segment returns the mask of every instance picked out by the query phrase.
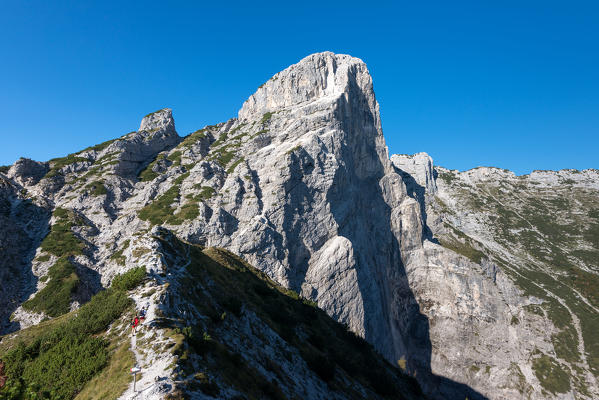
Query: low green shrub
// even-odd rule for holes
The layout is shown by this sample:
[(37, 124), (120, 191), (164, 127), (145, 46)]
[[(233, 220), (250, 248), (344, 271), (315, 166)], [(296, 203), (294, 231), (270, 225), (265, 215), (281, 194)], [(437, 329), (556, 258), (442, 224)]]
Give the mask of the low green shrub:
[(227, 148), (223, 148), (218, 150), (217, 149), (217, 154), (216, 159), (217, 161), (223, 168), (227, 166), (227, 165), (232, 159), (236, 154), (236, 152), (234, 151), (229, 151), (225, 149)]
[(143, 281), (146, 276), (146, 269), (144, 265), (140, 267), (136, 267), (122, 274), (116, 275), (112, 282), (111, 287), (118, 290), (124, 290), (128, 291), (138, 286)]
[(71, 319), (67, 319), (45, 331), (27, 345), (22, 342), (5, 354), (0, 355), (6, 364), (7, 385), (0, 390), (0, 399), (12, 400), (45, 399), (72, 399), (83, 387), (89, 381), (107, 365), (110, 356), (107, 341), (96, 335), (102, 332), (130, 306), (132, 302), (123, 291), (110, 289), (96, 294), (90, 302), (81, 307), (76, 316)]
[(79, 284), (79, 278), (74, 267), (68, 257), (62, 256), (49, 270), (49, 276), (50, 280), (47, 285), (32, 298), (21, 305), (26, 309), (45, 313), (52, 317), (56, 317), (68, 312), (70, 308), (71, 296), (76, 291)]
[(34, 362), (29, 362), (23, 370), (22, 379), (26, 382), (34, 382), (39, 385), (42, 396), (46, 393), (53, 393), (56, 398), (71, 398), (75, 396), (79, 388), (105, 366), (108, 360), (107, 343), (102, 339), (89, 336), (81, 337), (74, 335), (68, 335), (46, 351), (40, 353)]
[(182, 152), (178, 150), (177, 150), (171, 154), (166, 158), (174, 164), (172, 165), (180, 165), (181, 163)]
[(168, 218), (166, 222), (173, 225), (179, 225), (187, 220), (193, 220), (199, 216), (199, 209), (196, 203), (190, 202), (192, 203), (187, 203), (182, 206), (180, 210), (176, 214), (172, 215)]
[(140, 181), (145, 182), (150, 181), (156, 178), (159, 174), (154, 171), (154, 167), (160, 162), (166, 159), (165, 154), (160, 154), (151, 162), (139, 173), (138, 177)]
[(148, 221), (153, 225), (157, 225), (162, 224), (168, 221), (170, 223), (176, 222), (177, 216), (173, 216), (173, 211), (172, 204), (179, 200), (180, 194), (180, 187), (183, 181), (189, 176), (189, 172), (183, 174), (174, 180), (172, 186), (167, 191), (157, 198), (151, 203), (145, 206), (140, 210), (138, 215), (140, 219)]
[(50, 260), (50, 255), (46, 254), (45, 254), (36, 258), (36, 261), (41, 262), (45, 262)]
[(242, 157), (238, 159), (230, 165), (226, 172), (229, 174), (233, 172), (238, 165), (244, 161), (244, 158)]
[(262, 124), (263, 124), (269, 121), (272, 117), (274, 113), (270, 112), (266, 112), (268, 113), (263, 114), (263, 116), (260, 122)]
[(53, 213), (55, 219), (55, 223), (51, 227), (49, 234), (45, 237), (41, 244), (41, 249), (58, 257), (72, 255), (82, 255), (86, 245), (70, 230), (74, 226), (84, 224), (83, 220), (72, 211), (61, 208), (56, 208)]
[(102, 181), (94, 181), (86, 186), (86, 188), (89, 192), (91, 195), (96, 196), (105, 195), (108, 193), (107, 190)]
[(69, 154), (67, 157), (57, 158), (49, 160), (50, 166), (49, 170), (43, 178), (51, 178), (61, 174), (60, 170), (65, 167), (71, 164), (78, 162), (89, 162), (90, 160), (86, 158), (78, 156), (74, 154)]
[(536, 376), (543, 387), (544, 388), (554, 394), (559, 393), (566, 393), (571, 389), (570, 378), (561, 365), (548, 355), (542, 354), (541, 356), (533, 360), (533, 364), (532, 366)]
[(194, 197), (196, 200), (200, 201), (204, 201), (209, 199), (214, 195), (215, 191), (212, 187), (208, 186), (202, 186), (198, 184), (193, 187), (198, 188), (200, 189), (200, 193)]
[(110, 259), (115, 261), (120, 265), (125, 265), (126, 259), (126, 258), (123, 254), (125, 250), (129, 247), (130, 242), (129, 238), (123, 242), (123, 244), (120, 249), (111, 255)]
[(205, 137), (206, 135), (206, 129), (201, 129), (192, 133), (185, 137), (178, 147), (190, 148), (200, 139)]
[(173, 209), (171, 206), (179, 196), (180, 190), (178, 186), (173, 186), (166, 191), (166, 192), (149, 204), (145, 206), (140, 210), (138, 215), (141, 220), (148, 221), (154, 225), (164, 224), (169, 218), (173, 216)]

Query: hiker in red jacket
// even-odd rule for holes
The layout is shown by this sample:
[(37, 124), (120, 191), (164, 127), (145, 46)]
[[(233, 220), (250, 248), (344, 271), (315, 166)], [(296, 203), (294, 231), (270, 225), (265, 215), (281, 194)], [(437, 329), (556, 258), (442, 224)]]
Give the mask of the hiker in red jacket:
[(135, 334), (135, 330), (139, 323), (139, 317), (136, 315), (132, 323), (132, 334)]

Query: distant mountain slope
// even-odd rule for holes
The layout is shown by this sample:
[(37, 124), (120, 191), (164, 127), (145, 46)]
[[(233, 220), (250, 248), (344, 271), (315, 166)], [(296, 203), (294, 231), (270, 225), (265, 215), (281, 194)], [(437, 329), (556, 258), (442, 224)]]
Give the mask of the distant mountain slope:
[[(575, 397), (593, 398), (597, 396), (597, 363), (599, 352), (597, 341), (599, 270), (599, 228), (597, 214), (599, 203), (599, 170), (536, 171), (529, 175), (517, 176), (506, 170), (482, 167), (464, 172), (452, 171), (439, 167), (434, 168), (428, 155), (422, 153), (412, 156), (393, 156), (392, 161), (405, 172), (409, 191), (422, 202), (431, 241), (436, 241), (482, 267), (501, 289), (509, 324), (505, 329), (497, 329), (497, 321), (491, 321), (492, 330), (483, 331), (484, 322), (470, 319), (460, 338), (450, 338), (443, 332), (432, 341), (455, 346), (454, 341), (465, 345), (461, 363), (468, 372), (465, 380), (476, 388), (482, 380), (505, 379), (505, 373), (521, 396), (526, 398)], [(423, 310), (433, 325), (443, 320), (434, 308), (440, 302), (424, 292), (423, 297), (431, 298), (431, 305)], [(510, 294), (505, 287), (505, 281), (515, 284), (518, 290)], [(502, 306), (492, 299), (486, 299), (484, 303)], [(498, 347), (490, 347), (491, 343), (503, 343)], [(505, 364), (504, 371), (496, 368)], [(460, 313), (458, 307), (451, 314)], [(437, 363), (445, 363), (441, 357)]]
[[(599, 374), (599, 250), (599, 170), (537, 171), (529, 175), (516, 177), (512, 172), (490, 168), (480, 168), (461, 173), (437, 168), (439, 176), (437, 197), (430, 205), (430, 214), (441, 218), (436, 227), (442, 244), (478, 262), (488, 257), (531, 299), (525, 310), (550, 320), (555, 327), (545, 327), (545, 334), (552, 347), (539, 344), (532, 357), (532, 370), (546, 392), (565, 393), (571, 390), (593, 397), (598, 395), (597, 378)], [(519, 324), (519, 315), (515, 313), (513, 323)]]

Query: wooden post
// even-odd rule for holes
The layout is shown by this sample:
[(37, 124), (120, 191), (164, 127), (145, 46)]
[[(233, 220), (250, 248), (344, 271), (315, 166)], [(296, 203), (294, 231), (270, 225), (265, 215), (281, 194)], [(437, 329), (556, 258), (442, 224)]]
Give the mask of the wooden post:
[(133, 367), (132, 367), (130, 371), (134, 376), (134, 394), (136, 391), (136, 374), (142, 370), (138, 367), (136, 366)]

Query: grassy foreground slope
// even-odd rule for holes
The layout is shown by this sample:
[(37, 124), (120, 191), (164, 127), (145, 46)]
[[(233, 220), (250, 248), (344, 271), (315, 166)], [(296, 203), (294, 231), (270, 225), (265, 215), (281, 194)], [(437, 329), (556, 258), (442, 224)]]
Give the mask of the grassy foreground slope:
[[(0, 391), (0, 400), (39, 399), (72, 399), (84, 389), (84, 399), (107, 398), (97, 394), (110, 394), (109, 398), (115, 398), (123, 392), (128, 384), (129, 378), (119, 367), (130, 368), (134, 363), (132, 352), (128, 351), (127, 326), (125, 321), (120, 325), (126, 330), (119, 332), (115, 329), (109, 335), (107, 331), (109, 326), (119, 319), (133, 305), (124, 288), (118, 287), (105, 290), (95, 295), (89, 303), (83, 305), (80, 309), (4, 337), (0, 343), (0, 358), (5, 365), (6, 383)], [(119, 373), (109, 386), (100, 383), (104, 388), (98, 391), (92, 383), (110, 375), (117, 365), (119, 369)], [(129, 281), (129, 273), (119, 277), (121, 281)]]

